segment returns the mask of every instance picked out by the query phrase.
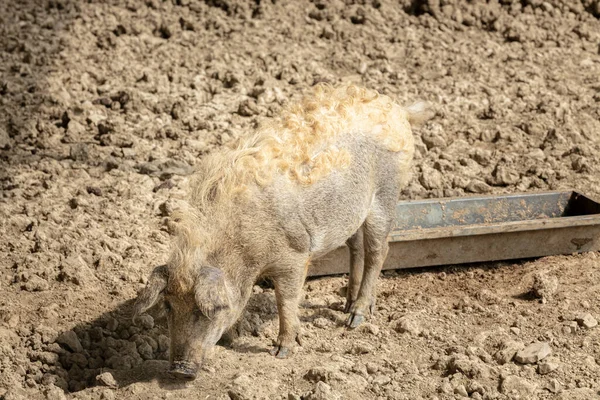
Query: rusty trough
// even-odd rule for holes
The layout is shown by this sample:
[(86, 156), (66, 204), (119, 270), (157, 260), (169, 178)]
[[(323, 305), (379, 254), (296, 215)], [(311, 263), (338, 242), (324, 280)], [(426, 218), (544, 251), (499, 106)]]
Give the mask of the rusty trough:
[[(519, 259), (561, 254), (569, 254), (600, 250), (600, 203), (580, 193), (573, 191), (531, 193), (406, 201), (397, 203), (395, 225), (389, 237), (390, 251), (382, 269), (399, 269), (500, 260)], [(346, 247), (342, 247), (314, 262), (308, 276), (317, 276), (347, 273), (349, 269), (349, 255)]]

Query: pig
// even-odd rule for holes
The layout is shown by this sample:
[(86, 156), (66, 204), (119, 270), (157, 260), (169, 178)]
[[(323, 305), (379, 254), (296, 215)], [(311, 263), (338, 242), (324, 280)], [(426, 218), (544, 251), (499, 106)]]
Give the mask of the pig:
[(136, 316), (160, 302), (166, 310), (170, 336), (170, 373), (178, 378), (195, 379), (199, 368), (222, 335), (240, 318), (251, 295), (254, 283), (261, 277), (269, 277), (274, 285), (279, 321), (279, 334), (271, 354), (284, 359), (300, 340), (299, 301), (307, 271), (312, 261), (347, 243), (351, 255), (349, 280), (345, 308), (348, 328), (356, 328), (374, 311), (376, 282), (388, 250), (387, 237), (394, 220), (396, 204), (400, 191), (407, 182), (414, 152), (414, 142), (411, 125), (422, 122), (431, 116), (424, 102), (405, 108), (377, 92), (353, 85), (334, 86), (319, 84), (300, 102), (288, 106), (279, 117), (261, 126), (256, 133), (202, 159), (190, 183), (190, 191), (186, 206), (172, 214), (173, 243), (171, 255), (166, 264), (154, 269), (135, 302)]

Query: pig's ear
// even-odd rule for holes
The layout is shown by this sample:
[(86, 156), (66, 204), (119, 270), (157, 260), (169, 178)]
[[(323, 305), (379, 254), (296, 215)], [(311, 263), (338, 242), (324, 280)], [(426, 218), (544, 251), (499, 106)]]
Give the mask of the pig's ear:
[(168, 271), (166, 265), (162, 265), (155, 268), (149, 278), (145, 288), (139, 293), (134, 306), (134, 317), (146, 311), (154, 305), (165, 288), (167, 284)]
[(219, 268), (204, 266), (199, 269), (195, 286), (195, 299), (198, 307), (202, 313), (208, 318), (212, 318), (217, 311), (231, 307), (230, 294), (229, 286), (225, 274)]

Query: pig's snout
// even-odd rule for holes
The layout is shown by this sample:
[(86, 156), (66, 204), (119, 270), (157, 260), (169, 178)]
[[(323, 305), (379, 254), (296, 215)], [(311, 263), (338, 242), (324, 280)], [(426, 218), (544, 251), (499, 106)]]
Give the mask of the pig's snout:
[(192, 380), (196, 379), (198, 369), (198, 365), (195, 363), (184, 361), (176, 361), (172, 363), (170, 368), (168, 372), (172, 376), (179, 379)]

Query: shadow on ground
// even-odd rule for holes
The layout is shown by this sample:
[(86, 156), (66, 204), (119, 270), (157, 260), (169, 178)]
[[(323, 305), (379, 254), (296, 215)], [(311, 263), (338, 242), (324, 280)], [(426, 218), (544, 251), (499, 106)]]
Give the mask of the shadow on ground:
[[(68, 392), (75, 392), (95, 386), (123, 387), (138, 382), (157, 381), (160, 387), (171, 389), (183, 388), (185, 383), (172, 378), (167, 374), (169, 354), (169, 345), (168, 330), (164, 312), (156, 307), (145, 314), (134, 319), (132, 310), (134, 299), (121, 304), (115, 309), (108, 311), (92, 321), (77, 325), (70, 330), (59, 333), (55, 343), (50, 344), (47, 351), (34, 354), (32, 360), (48, 364), (54, 356), (54, 366), (44, 377), (45, 383), (52, 383)], [(234, 339), (241, 335), (258, 335), (257, 326), (276, 318), (276, 308), (273, 295), (270, 291), (253, 295), (247, 308), (254, 319), (243, 318), (218, 344), (241, 353), (256, 353), (267, 352), (270, 348), (245, 345), (234, 345)]]

